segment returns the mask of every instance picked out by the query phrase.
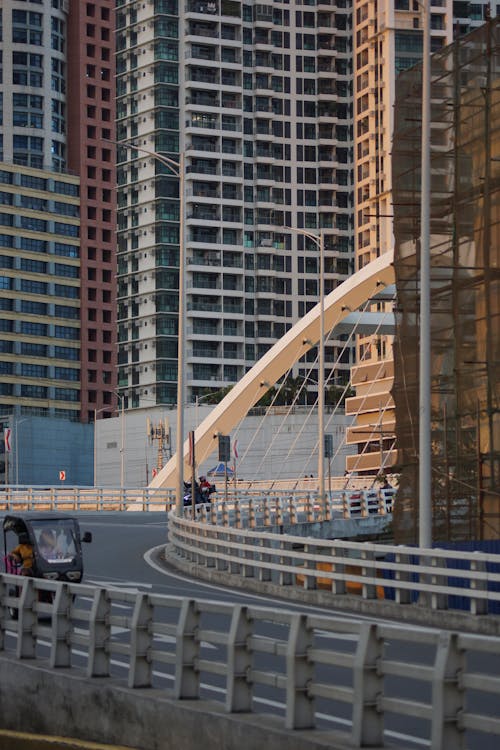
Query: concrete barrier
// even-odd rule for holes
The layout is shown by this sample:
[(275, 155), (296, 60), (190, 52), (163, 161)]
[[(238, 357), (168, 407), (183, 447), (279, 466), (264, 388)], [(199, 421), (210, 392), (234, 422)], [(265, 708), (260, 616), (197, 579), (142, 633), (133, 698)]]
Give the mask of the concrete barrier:
[[(112, 744), (136, 750), (209, 750), (253, 750), (271, 747), (275, 750), (345, 750), (350, 747), (345, 737), (332, 732), (306, 731), (286, 731), (278, 718), (252, 714), (227, 715), (220, 704), (199, 700), (176, 701), (168, 697), (168, 691), (149, 689), (129, 689), (111, 678), (89, 679), (75, 670), (43, 668), (38, 660), (36, 666), (2, 654), (0, 658), (0, 705), (2, 710), (3, 729), (79, 738), (84, 741)], [(5, 750), (11, 746), (3, 744), (0, 733), (0, 747)], [(79, 747), (69, 744), (65, 748)], [(12, 750), (20, 748), (13, 745)]]

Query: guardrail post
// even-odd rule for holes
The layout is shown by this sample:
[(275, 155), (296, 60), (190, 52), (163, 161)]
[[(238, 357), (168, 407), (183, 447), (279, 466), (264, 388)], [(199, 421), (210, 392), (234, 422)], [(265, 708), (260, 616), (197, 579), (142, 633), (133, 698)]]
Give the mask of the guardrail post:
[(153, 618), (154, 609), (149, 600), (149, 595), (142, 593), (137, 593), (131, 622), (130, 651), (130, 666), (128, 676), (128, 688), (151, 687), (152, 669), (150, 651), (152, 644), (151, 625)]
[(345, 552), (344, 548), (335, 548), (331, 549), (333, 554), (336, 559), (332, 564), (332, 570), (342, 576), (338, 579), (332, 579), (331, 588), (333, 594), (338, 595), (342, 595), (346, 594), (345, 564), (342, 560), (337, 561), (338, 558), (345, 558)]
[(255, 507), (252, 499), (250, 498), (248, 501), (248, 526), (251, 530), (256, 528), (256, 520)]
[(248, 679), (252, 664), (252, 654), (248, 647), (248, 642), (253, 630), (253, 621), (249, 616), (247, 606), (234, 605), (227, 646), (227, 675), (225, 708), (227, 712), (250, 712), (252, 708), (252, 682)]
[(51, 631), (51, 647), (49, 661), (50, 668), (63, 667), (67, 667), (71, 665), (71, 650), (70, 639), (72, 628), (70, 613), (72, 598), (69, 585), (66, 583), (61, 583), (57, 588), (54, 597), (52, 610)]
[(362, 623), (358, 640), (358, 644), (354, 658), (353, 677), (352, 741), (355, 747), (383, 746), (384, 716), (378, 705), (379, 696), (383, 696), (383, 676), (379, 671), (378, 665), (383, 655), (383, 641), (378, 634), (377, 625), (373, 623)]
[(350, 500), (347, 492), (344, 491), (342, 494), (342, 506), (343, 518), (345, 519), (349, 519), (350, 517)]
[(108, 644), (111, 634), (111, 629), (109, 619), (111, 605), (107, 593), (104, 589), (96, 589), (95, 591), (89, 618), (89, 650), (87, 668), (87, 677), (102, 677), (109, 676), (109, 659)]
[(386, 502), (386, 498), (381, 488), (380, 487), (377, 494), (378, 496), (378, 514), (381, 515), (386, 515), (387, 513)]
[[(291, 572), (281, 570), (281, 565), (290, 565), (290, 560), (288, 556), (280, 556), (279, 561), (280, 568), (279, 573), (279, 585), (292, 585), (293, 581), (293, 577)], [(291, 545), (286, 543), (281, 537), (279, 543), (281, 550), (291, 549)]]
[[(258, 552), (261, 562), (265, 563), (269, 563), (269, 565), (261, 566), (258, 567), (258, 580), (262, 582), (270, 581), (272, 576), (271, 573), (271, 555), (263, 552)], [(271, 542), (267, 539), (261, 538), (259, 542), (260, 548), (270, 548)]]
[(360, 499), (361, 515), (364, 518), (369, 516), (368, 496), (368, 492), (366, 490), (362, 490), (360, 494), (361, 495)]
[(313, 506), (311, 502), (310, 493), (306, 494), (305, 504), (306, 520), (308, 523), (312, 523), (314, 519), (314, 515)]
[(229, 526), (229, 516), (227, 507), (225, 501), (221, 501), (221, 513), (222, 525), (225, 527)]
[(286, 685), (286, 712), (285, 725), (287, 729), (303, 729), (315, 727), (314, 704), (314, 698), (309, 692), (309, 688), (314, 676), (314, 664), (309, 660), (308, 653), (313, 644), (312, 630), (308, 625), (308, 619), (306, 615), (294, 613), (291, 617), (286, 653)]
[[(220, 557), (220, 545), (216, 545), (214, 548), (214, 554), (216, 561), (216, 570), (225, 571), (228, 569), (228, 561)], [(218, 542), (226, 540), (227, 534), (215, 530), (216, 540)]]
[(234, 500), (234, 527), (240, 529), (242, 528), (241, 511), (240, 504), (238, 500)]
[(199, 698), (200, 680), (198, 665), (200, 646), (197, 636), (199, 625), (199, 612), (196, 600), (187, 599), (182, 601), (176, 633), (176, 654), (175, 673), (174, 696), (176, 700), (185, 699), (195, 699)]
[(271, 514), (268, 499), (267, 497), (264, 497), (263, 502), (263, 512), (264, 526), (267, 527), (271, 526)]
[[(448, 595), (436, 592), (431, 592), (431, 608), (434, 610), (444, 610), (448, 609)], [(447, 585), (447, 581), (448, 575), (447, 574), (436, 574), (431, 576), (431, 586), (437, 585), (435, 586)], [(444, 565), (446, 566), (446, 560), (432, 556), (431, 559), (431, 566), (436, 567)], [(461, 593), (459, 589), (457, 593)]]
[[(317, 589), (317, 577), (316, 558), (311, 560), (305, 560), (304, 567), (304, 583), (303, 587), (307, 590), (313, 590)], [(304, 553), (309, 554), (309, 545), (305, 543), (304, 548)], [(311, 575), (307, 571), (309, 570), (313, 571)]]
[(465, 695), (461, 680), (465, 665), (465, 653), (459, 646), (459, 637), (457, 633), (440, 632), (438, 637), (432, 688), (432, 707), (431, 750), (440, 750), (444, 748), (452, 748), (458, 750), (465, 748), (465, 733), (461, 725), (461, 716), (465, 708)]
[[(377, 599), (376, 584), (362, 582), (362, 599)], [(361, 573), (363, 577), (376, 577), (376, 571), (375, 567), (362, 565), (361, 568)], [(368, 560), (375, 561), (375, 554), (373, 549), (363, 549), (361, 552), (361, 560)]]
[[(470, 578), (470, 591), (476, 591), (487, 592), (486, 564), (483, 560), (475, 559), (477, 560), (471, 559), (470, 564), (470, 571), (480, 573), (479, 577), (471, 575)], [(488, 602), (487, 598), (477, 598), (470, 594), (470, 610), (471, 614), (480, 615), (488, 613)], [(473, 554), (479, 554), (477, 551)]]
[[(411, 603), (411, 588), (400, 588), (396, 582), (395, 589), (395, 601), (399, 604), (407, 604)], [(411, 573), (406, 570), (402, 570), (398, 567), (395, 573), (395, 581), (397, 582), (401, 581), (406, 583), (411, 581)], [(398, 565), (409, 566), (410, 564), (410, 555), (406, 553), (401, 553), (397, 552), (395, 555), (395, 561)]]
[(22, 583), (22, 590), (19, 599), (17, 639), (16, 655), (18, 659), (27, 658), (34, 658), (36, 654), (36, 637), (35, 632), (37, 621), (36, 609), (37, 594), (34, 585), (34, 579), (25, 577)]
[(257, 543), (251, 538), (246, 536), (244, 538), (244, 543), (245, 547), (242, 553), (244, 560), (252, 561), (248, 563), (244, 562), (241, 567), (241, 574), (245, 577), (249, 578), (254, 577), (254, 567), (253, 562), (255, 558), (255, 549), (254, 545)]
[(294, 502), (294, 498), (292, 494), (289, 498), (289, 521), (291, 525), (295, 525), (297, 522), (296, 510)]
[(279, 526), (283, 526), (283, 517), (281, 505), (280, 500), (277, 496), (275, 499), (275, 524)]
[(215, 568), (215, 561), (214, 556), (211, 552), (211, 529), (205, 528), (202, 532), (203, 540), (202, 547), (203, 545), (204, 555), (203, 564), (208, 568)]

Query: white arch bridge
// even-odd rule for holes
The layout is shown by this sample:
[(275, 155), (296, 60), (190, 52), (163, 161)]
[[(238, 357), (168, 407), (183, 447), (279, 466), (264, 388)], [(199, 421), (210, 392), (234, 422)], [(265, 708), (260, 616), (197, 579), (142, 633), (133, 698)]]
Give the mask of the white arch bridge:
[[(285, 373), (296, 362), (309, 350), (318, 344), (320, 336), (320, 317), (321, 307), (320, 302), (278, 341), (266, 353), (243, 377), (195, 430), (195, 439), (197, 460), (201, 465), (218, 447), (218, 434), (228, 434), (242, 418)], [(394, 283), (393, 251), (388, 251), (350, 277), (324, 299), (324, 322), (325, 332), (331, 331), (343, 322), (369, 300), (380, 294), (385, 288)], [(171, 487), (177, 484), (177, 454), (174, 454), (150, 484), (150, 488)], [(183, 451), (185, 474), (188, 470), (189, 441), (185, 440)]]

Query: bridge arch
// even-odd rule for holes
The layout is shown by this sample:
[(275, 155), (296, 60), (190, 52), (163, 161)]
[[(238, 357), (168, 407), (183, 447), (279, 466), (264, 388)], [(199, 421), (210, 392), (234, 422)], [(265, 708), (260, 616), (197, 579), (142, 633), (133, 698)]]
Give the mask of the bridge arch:
[[(197, 462), (201, 464), (218, 448), (218, 433), (228, 434), (261, 398), (289, 369), (292, 365), (319, 341), (320, 314), (320, 303), (309, 312), (266, 352), (210, 413), (195, 430), (195, 438)], [(393, 252), (389, 251), (362, 268), (324, 298), (324, 320), (325, 332), (331, 331), (345, 318), (372, 297), (394, 282)], [(175, 453), (149, 485), (151, 488), (176, 486), (177, 476), (177, 458)], [(189, 470), (187, 460), (189, 453), (189, 445), (186, 439), (183, 450), (184, 476)]]

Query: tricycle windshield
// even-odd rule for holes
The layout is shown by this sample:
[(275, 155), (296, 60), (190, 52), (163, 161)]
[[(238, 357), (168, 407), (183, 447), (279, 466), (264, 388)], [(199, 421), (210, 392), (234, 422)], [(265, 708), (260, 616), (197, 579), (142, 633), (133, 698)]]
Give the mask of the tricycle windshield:
[(35, 539), (38, 552), (49, 563), (70, 563), (77, 556), (76, 541), (76, 533), (74, 521), (69, 519), (54, 521), (52, 520), (41, 520), (31, 521), (31, 526)]

